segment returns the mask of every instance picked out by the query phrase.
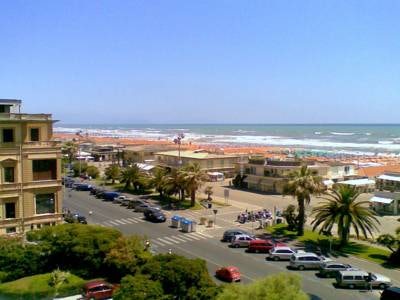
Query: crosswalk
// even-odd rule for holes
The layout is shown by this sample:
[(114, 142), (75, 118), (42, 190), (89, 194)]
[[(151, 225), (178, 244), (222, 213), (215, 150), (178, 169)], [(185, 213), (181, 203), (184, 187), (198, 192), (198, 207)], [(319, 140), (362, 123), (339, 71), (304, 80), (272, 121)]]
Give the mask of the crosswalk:
[(130, 224), (135, 224), (145, 222), (145, 220), (141, 218), (133, 217), (129, 217), (131, 218), (117, 219), (110, 220), (104, 221), (100, 224), (110, 227), (119, 226)]
[(213, 238), (214, 237), (206, 233), (197, 232), (193, 232), (191, 233), (186, 233), (178, 235), (167, 236), (151, 239), (150, 242), (153, 243), (158, 246), (170, 246), (178, 244), (196, 241)]

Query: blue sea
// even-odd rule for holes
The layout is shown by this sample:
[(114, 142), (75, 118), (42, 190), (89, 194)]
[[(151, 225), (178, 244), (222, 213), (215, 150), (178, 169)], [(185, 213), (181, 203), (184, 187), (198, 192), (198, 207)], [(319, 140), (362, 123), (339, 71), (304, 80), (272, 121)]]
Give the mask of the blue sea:
[(98, 124), (60, 124), (55, 128), (55, 132), (64, 133), (75, 133), (79, 131), (86, 134), (109, 137), (126, 137), (157, 140), (171, 140), (181, 132), (185, 135), (185, 142), (213, 144), (223, 147), (225, 145), (262, 146), (277, 146), (310, 150), (361, 155), (400, 155), (400, 124), (329, 124), (325, 125), (317, 124), (189, 124), (169, 124), (165, 125), (155, 124), (124, 124), (120, 125)]

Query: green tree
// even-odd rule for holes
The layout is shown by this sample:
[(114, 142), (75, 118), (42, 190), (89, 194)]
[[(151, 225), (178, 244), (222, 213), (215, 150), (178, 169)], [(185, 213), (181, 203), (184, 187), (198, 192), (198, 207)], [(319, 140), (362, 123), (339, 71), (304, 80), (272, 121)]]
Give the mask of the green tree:
[(126, 168), (121, 171), (120, 181), (121, 183), (125, 183), (125, 185), (124, 189), (129, 189), (132, 185), (134, 189), (136, 191), (137, 191), (145, 185), (144, 181), (145, 181), (144, 177), (141, 173), (139, 168), (135, 165)]
[(387, 234), (381, 235), (377, 238), (377, 242), (385, 246), (392, 252), (389, 258), (389, 261), (395, 265), (400, 265), (400, 227), (398, 227), (395, 232), (395, 235)]
[(113, 299), (118, 300), (129, 300), (133, 299), (138, 300), (153, 300), (166, 299), (160, 282), (151, 280), (148, 276), (138, 274), (134, 276), (130, 275), (125, 276), (122, 280), (120, 288), (117, 291), (113, 297)]
[(285, 219), (288, 225), (288, 229), (291, 230), (295, 230), (298, 226), (298, 220), (296, 214), (296, 206), (291, 204), (292, 205), (288, 205), (287, 208), (283, 211), (282, 215)]
[(98, 177), (100, 172), (99, 173), (99, 169), (95, 166), (88, 166), (86, 169), (86, 171), (87, 175), (94, 179)]
[(205, 261), (198, 259), (190, 259), (176, 255), (170, 255), (156, 255), (147, 263), (142, 267), (142, 274), (147, 275), (152, 280), (160, 282), (163, 288), (165, 294), (171, 295), (178, 299), (214, 299), (218, 292), (218, 288), (217, 287), (211, 278), (208, 272)]
[(81, 175), (82, 174), (86, 173), (88, 166), (86, 162), (82, 162), (76, 161), (72, 164), (72, 168), (74, 172), (74, 176), (76, 177)]
[(50, 275), (49, 285), (53, 287), (54, 287), (54, 297), (56, 297), (59, 295), (59, 291), (63, 284), (68, 283), (68, 278), (70, 277), (70, 273), (68, 272), (61, 271), (61, 270), (57, 268), (57, 269), (53, 271)]
[(113, 185), (114, 183), (115, 185), (115, 181), (120, 178), (121, 174), (121, 170), (118, 164), (113, 164), (109, 166), (105, 169), (105, 175), (107, 180), (111, 180)]
[(230, 285), (225, 287), (222, 293), (218, 295), (217, 300), (267, 300), (308, 300), (309, 298), (306, 293), (303, 292), (301, 288), (301, 279), (299, 275), (285, 273), (281, 273), (276, 275), (270, 276), (247, 285)]
[(170, 195), (174, 194), (178, 194), (180, 202), (181, 201), (183, 201), (185, 197), (185, 190), (186, 184), (183, 172), (179, 170), (173, 169), (167, 177), (166, 182), (165, 188), (165, 192)]
[(159, 194), (160, 198), (163, 198), (164, 194), (166, 190), (168, 178), (167, 171), (163, 168), (157, 167), (154, 172), (150, 180), (151, 184), (154, 188)]
[(204, 192), (207, 196), (207, 200), (210, 201), (211, 199), (212, 194), (213, 196), (213, 187), (211, 186), (207, 186), (204, 190)]
[(124, 276), (128, 274), (135, 274), (139, 267), (141, 266), (151, 258), (151, 253), (145, 250), (145, 238), (137, 236), (124, 237), (118, 238), (106, 256), (105, 262), (109, 266), (109, 270), (108, 277), (113, 279), (114, 281), (118, 281)]
[(107, 266), (104, 262), (107, 255), (121, 234), (118, 230), (110, 228), (91, 225), (73, 224), (63, 224), (61, 225), (45, 227), (39, 230), (28, 232), (27, 236), (30, 241), (38, 242), (41, 247), (43, 255), (43, 259), (47, 261), (46, 266), (48, 269), (53, 270), (57, 268), (66, 269), (80, 276), (89, 277), (106, 276), (108, 273)]
[(347, 185), (340, 185), (330, 191), (332, 192), (325, 195), (327, 196), (321, 199), (327, 200), (313, 209), (313, 214), (315, 218), (312, 222), (314, 231), (318, 227), (320, 228), (319, 232), (331, 232), (334, 225), (337, 225), (337, 233), (340, 239), (340, 245), (342, 246), (348, 243), (351, 227), (353, 229), (358, 239), (361, 232), (366, 239), (370, 234), (372, 237), (372, 231), (377, 228), (378, 221), (374, 212), (367, 206), (370, 202), (366, 201), (362, 201), (358, 199), (360, 192), (354, 187)]
[(191, 200), (191, 206), (195, 206), (196, 197), (196, 193), (197, 191), (203, 184), (208, 178), (208, 177), (205, 172), (206, 171), (201, 170), (201, 166), (197, 163), (192, 163), (194, 164), (190, 164), (183, 169), (183, 181), (184, 179), (186, 189), (189, 191)]
[(11, 281), (23, 277), (36, 274), (46, 269), (47, 261), (45, 257), (43, 257), (42, 247), (37, 245), (27, 244), (24, 245), (21, 238), (4, 236), (0, 238), (0, 282)]
[(321, 178), (315, 175), (312, 170), (308, 169), (307, 166), (302, 166), (301, 169), (297, 170), (293, 172), (289, 175), (289, 180), (284, 187), (284, 195), (291, 195), (297, 199), (299, 209), (298, 213), (297, 228), (297, 234), (301, 237), (304, 233), (304, 226), (306, 217), (305, 212), (305, 203), (309, 204), (312, 196), (320, 193), (323, 189), (322, 181)]
[(66, 141), (62, 146), (62, 153), (67, 156), (68, 162), (71, 164), (74, 159), (76, 158), (78, 150), (77, 144), (75, 142), (71, 141)]
[(248, 177), (245, 175), (242, 176), (239, 174), (238, 173), (232, 181), (233, 186), (236, 188), (246, 188), (246, 183), (243, 181)]

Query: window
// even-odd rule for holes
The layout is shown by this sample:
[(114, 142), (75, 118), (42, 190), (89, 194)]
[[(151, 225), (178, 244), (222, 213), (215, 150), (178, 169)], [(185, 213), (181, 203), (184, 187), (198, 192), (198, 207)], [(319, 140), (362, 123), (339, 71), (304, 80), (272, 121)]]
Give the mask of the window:
[(7, 229), (6, 227), (6, 232), (7, 234), (16, 233), (16, 227), (8, 227)]
[(51, 159), (47, 160), (33, 160), (32, 162), (33, 178), (34, 181), (43, 180), (53, 180), (57, 179), (57, 163), (55, 159)]
[(33, 141), (39, 141), (40, 139), (39, 132), (39, 128), (31, 128), (30, 131), (30, 140)]
[(55, 195), (53, 194), (37, 194), (35, 203), (36, 203), (36, 214), (41, 214), (54, 213), (55, 211)]
[(12, 129), (3, 129), (3, 142), (6, 143), (10, 143), (14, 142), (14, 130)]
[(15, 181), (14, 172), (14, 167), (5, 167), (4, 170), (4, 182), (9, 183), (13, 183)]
[(5, 217), (8, 218), (15, 218), (16, 216), (15, 211), (16, 213), (15, 207), (15, 203), (11, 202), (12, 203), (5, 203)]

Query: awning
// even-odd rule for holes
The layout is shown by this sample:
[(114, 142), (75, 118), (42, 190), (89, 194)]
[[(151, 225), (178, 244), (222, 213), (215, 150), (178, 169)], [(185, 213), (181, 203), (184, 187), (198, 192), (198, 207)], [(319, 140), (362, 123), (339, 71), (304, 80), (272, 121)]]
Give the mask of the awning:
[(375, 181), (374, 180), (366, 179), (353, 179), (355, 180), (350, 180), (338, 182), (338, 184), (343, 184), (355, 186), (359, 186), (374, 185), (375, 183)]
[(334, 181), (330, 180), (324, 180), (323, 183), (325, 186), (330, 186), (334, 184)]
[(400, 176), (395, 176), (385, 175), (381, 175), (377, 178), (380, 179), (384, 180), (395, 181), (400, 182)]
[(207, 174), (211, 176), (224, 176), (224, 174), (220, 172), (208, 172)]
[(151, 170), (156, 166), (147, 164), (140, 163), (136, 163), (137, 167), (142, 170), (145, 171), (149, 171)]
[(380, 203), (387, 204), (391, 204), (393, 201), (393, 199), (388, 198), (384, 198), (375, 196), (370, 199), (370, 202)]

